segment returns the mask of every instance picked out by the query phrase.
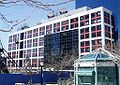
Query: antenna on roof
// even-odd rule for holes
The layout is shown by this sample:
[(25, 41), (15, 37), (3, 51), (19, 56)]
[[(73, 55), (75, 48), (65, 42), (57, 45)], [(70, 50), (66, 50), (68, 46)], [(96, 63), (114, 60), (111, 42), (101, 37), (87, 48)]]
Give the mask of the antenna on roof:
[(54, 15), (56, 14), (50, 13), (46, 16), (49, 18), (52, 18), (56, 16)]
[(65, 9), (63, 9), (59, 11), (60, 15), (63, 14), (67, 13), (69, 12)]

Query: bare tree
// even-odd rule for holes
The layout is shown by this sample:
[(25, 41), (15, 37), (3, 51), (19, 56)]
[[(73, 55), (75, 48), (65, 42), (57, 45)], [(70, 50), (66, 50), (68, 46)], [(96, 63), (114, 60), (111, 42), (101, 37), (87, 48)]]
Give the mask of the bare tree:
[(120, 55), (120, 39), (118, 39), (118, 40), (111, 44), (109, 41), (105, 46), (104, 46), (106, 50), (110, 51), (112, 53), (116, 53), (114, 54)]
[(53, 69), (58, 71), (59, 70), (68, 70), (73, 68), (74, 61), (78, 58), (78, 50), (76, 49), (72, 49), (72, 50), (64, 52), (63, 50), (61, 51), (59, 55), (56, 55), (54, 52), (52, 56), (51, 53), (44, 62), (45, 62), (45, 68), (52, 68), (50, 67), (55, 68)]
[[(0, 0), (0, 7), (5, 9), (9, 7), (16, 6), (29, 6), (35, 8), (42, 9), (46, 11), (54, 12), (57, 11), (52, 8), (55, 7), (65, 4), (66, 4), (72, 1), (75, 1), (73, 0), (66, 0), (58, 1), (60, 0), (55, 0), (55, 2), (51, 2), (47, 3), (49, 2), (44, 2), (40, 0)], [(31, 15), (33, 11), (29, 13), (31, 14), (28, 15), (24, 17), (26, 18), (23, 18), (15, 20), (9, 20), (5, 14), (0, 11), (0, 19), (5, 22), (6, 22), (9, 28), (6, 29), (6, 30), (2, 28), (0, 28), (0, 31), (5, 32), (9, 32), (14, 28), (28, 19)]]
[[(47, 68), (51, 68), (49, 70), (54, 72), (58, 77), (58, 82), (57, 80), (58, 85), (72, 85), (73, 81), (74, 76), (73, 78), (73, 72), (70, 72), (70, 76), (71, 74), (70, 78), (66, 78), (66, 79), (60, 77), (60, 76), (62, 72), (62, 71), (69, 70), (73, 70), (74, 69), (73, 65), (75, 60), (78, 59), (78, 49), (76, 48), (77, 49), (73, 49), (69, 51), (67, 51), (61, 50), (60, 54), (58, 55), (54, 53), (53, 52), (51, 56), (51, 53), (44, 62), (45, 62), (45, 66), (43, 67)], [(53, 69), (54, 70), (51, 69), (52, 67)]]

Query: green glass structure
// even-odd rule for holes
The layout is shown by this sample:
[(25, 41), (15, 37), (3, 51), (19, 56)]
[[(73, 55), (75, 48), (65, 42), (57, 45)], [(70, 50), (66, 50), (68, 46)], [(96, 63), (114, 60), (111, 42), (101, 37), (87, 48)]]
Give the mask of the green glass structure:
[(106, 67), (97, 67), (97, 77), (98, 85), (116, 85), (116, 70), (115, 66), (108, 66)]
[(100, 48), (98, 49), (94, 52), (82, 57), (75, 61), (74, 65), (75, 67), (75, 85), (119, 85), (119, 81), (118, 78), (119, 80), (118, 74), (119, 76), (118, 70), (119, 66), (117, 66), (116, 58), (115, 58), (113, 54), (106, 50), (104, 50)]

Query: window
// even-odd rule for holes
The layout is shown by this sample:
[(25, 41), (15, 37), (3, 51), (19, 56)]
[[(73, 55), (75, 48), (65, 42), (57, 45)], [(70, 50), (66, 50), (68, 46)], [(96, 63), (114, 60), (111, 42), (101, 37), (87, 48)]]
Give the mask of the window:
[(115, 34), (115, 29), (113, 27), (112, 29), (112, 38), (115, 39), (115, 37), (114, 32)]
[(84, 16), (81, 16), (80, 19), (81, 21), (84, 20)]
[(98, 17), (101, 16), (101, 12), (99, 11), (97, 12), (96, 13), (97, 18)]
[(89, 27), (81, 29), (80, 30), (80, 37), (81, 39), (85, 39), (89, 38)]
[(98, 48), (102, 47), (102, 43), (101, 39), (94, 39), (96, 40), (92, 40), (92, 50), (94, 50)]
[(44, 37), (40, 37), (39, 40), (39, 46), (44, 46)]
[(71, 26), (70, 28), (73, 29), (73, 28), (77, 28), (78, 26), (78, 17), (70, 20)]
[(101, 32), (94, 32), (96, 33), (92, 33), (92, 38), (96, 37), (100, 37), (101, 36)]
[(54, 23), (54, 29), (53, 27), (54, 33), (55, 33), (60, 31), (60, 22), (56, 23)]
[(41, 27), (39, 29), (39, 36), (44, 35), (45, 35), (45, 26)]
[(101, 36), (101, 32), (97, 32), (97, 37)]
[(112, 34), (110, 30), (111, 30), (109, 26), (105, 25), (105, 36), (109, 38), (111, 38), (111, 34)]
[(44, 48), (39, 48), (39, 57), (42, 56), (44, 56)]
[(85, 42), (87, 47), (88, 46), (90, 45), (90, 42), (88, 41)]
[(84, 29), (80, 29), (80, 33), (84, 33)]
[(83, 27), (81, 26), (85, 26), (89, 25), (89, 14), (82, 16), (80, 16), (80, 26)]
[(37, 67), (37, 59), (32, 59), (32, 67)]
[(29, 49), (28, 51), (27, 49), (26, 57), (31, 57), (31, 49)]
[(22, 47), (26, 48), (26, 41), (24, 41), (24, 46)]
[(111, 40), (105, 39), (105, 43), (107, 48), (111, 48), (111, 42), (112, 44)]
[(91, 31), (96, 31), (96, 30), (95, 26), (92, 26), (91, 29)]
[(23, 57), (26, 58), (27, 56), (26, 50), (24, 50), (23, 53)]
[(97, 18), (96, 22), (98, 23), (101, 22), (101, 18)]
[(27, 38), (32, 38), (32, 30), (31, 30), (27, 32)]
[(32, 39), (28, 40), (27, 41), (27, 48), (33, 47), (32, 46)]
[(12, 50), (16, 50), (16, 43), (13, 43), (12, 48)]
[(46, 27), (46, 34), (51, 34), (52, 32), (52, 24), (48, 25)]
[(64, 20), (66, 21), (62, 21), (61, 24), (61, 31), (64, 31), (69, 29), (69, 20)]
[(101, 25), (97, 25), (97, 30), (101, 30)]
[(91, 18), (95, 18), (95, 13), (92, 13), (91, 16)]
[(96, 33), (92, 33), (92, 38), (96, 37)]
[(86, 39), (89, 38), (89, 34), (86, 34)]
[(27, 37), (27, 32), (25, 32), (24, 35), (24, 39), (28, 38)]
[(85, 15), (85, 19), (89, 19), (89, 15)]
[(16, 58), (16, 52), (12, 52), (12, 58)]
[(84, 39), (84, 35), (81, 35), (81, 39)]
[(104, 11), (104, 22), (108, 24), (110, 24), (110, 14)]
[(38, 35), (38, 29), (39, 28), (33, 30), (33, 37), (37, 37)]
[(95, 25), (97, 26), (92, 26), (91, 29), (92, 38), (96, 37), (100, 37), (101, 35), (101, 25)]
[(81, 53), (86, 52), (90, 52), (90, 41), (85, 41), (81, 42)]
[(84, 42), (81, 42), (81, 46), (84, 46)]
[(89, 28), (88, 26), (85, 30), (85, 32), (89, 32)]
[(90, 52), (90, 47), (86, 47), (88, 48), (81, 48), (81, 53), (88, 52)]
[(13, 41), (14, 43), (17, 39), (17, 34), (13, 35)]
[(12, 44), (8, 44), (8, 50), (10, 51), (12, 48)]
[(100, 23), (101, 21), (101, 12), (99, 11), (97, 12), (91, 13), (91, 24)]
[(38, 43), (38, 38), (34, 38), (36, 39), (33, 39), (33, 47), (37, 47)]
[(114, 26), (115, 26), (115, 22), (114, 17), (115, 16), (111, 15), (111, 25)]
[(97, 45), (101, 44), (101, 39), (96, 39), (98, 40), (92, 40), (92, 45)]
[(37, 57), (37, 48), (36, 48), (34, 49), (33, 50), (32, 57)]
[(12, 42), (12, 36), (13, 35), (9, 36), (9, 43)]
[(83, 27), (81, 26), (85, 26), (84, 22), (80, 22), (80, 26)]

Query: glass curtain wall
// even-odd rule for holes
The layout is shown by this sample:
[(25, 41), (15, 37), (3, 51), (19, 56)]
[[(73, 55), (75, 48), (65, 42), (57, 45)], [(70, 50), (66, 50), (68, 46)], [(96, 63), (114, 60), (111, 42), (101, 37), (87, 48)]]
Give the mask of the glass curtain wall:
[(97, 67), (97, 77), (98, 81), (97, 79), (98, 83), (97, 85), (116, 85), (116, 71), (115, 67)]

